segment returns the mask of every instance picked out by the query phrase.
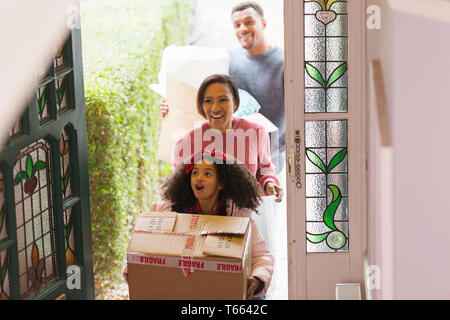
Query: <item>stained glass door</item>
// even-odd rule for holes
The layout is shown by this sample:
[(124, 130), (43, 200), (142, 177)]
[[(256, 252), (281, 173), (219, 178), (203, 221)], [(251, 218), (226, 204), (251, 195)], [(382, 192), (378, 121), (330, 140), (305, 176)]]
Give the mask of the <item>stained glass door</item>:
[(290, 147), (288, 155), (288, 192), (291, 196), (288, 205), (288, 220), (290, 299), (335, 299), (335, 288), (338, 283), (359, 283), (363, 291), (362, 262), (365, 245), (365, 210), (363, 206), (365, 195), (364, 105), (364, 50), (365, 14), (364, 2), (357, 0), (286, 0), (285, 5), (286, 85), (287, 125), (289, 134), (286, 139)]
[(50, 64), (44, 63), (36, 72), (40, 80), (35, 92), (22, 116), (11, 123), (8, 142), (0, 154), (0, 299), (94, 299), (91, 232), (89, 206), (89, 187), (87, 165), (86, 127), (81, 56), (81, 37), (79, 29), (72, 29), (64, 43), (56, 44), (57, 49)]

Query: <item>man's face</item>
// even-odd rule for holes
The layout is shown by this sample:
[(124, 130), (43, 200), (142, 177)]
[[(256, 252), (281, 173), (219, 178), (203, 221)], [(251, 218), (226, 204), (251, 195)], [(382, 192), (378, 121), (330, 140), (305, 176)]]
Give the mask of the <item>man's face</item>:
[(234, 27), (235, 33), (242, 47), (249, 50), (263, 44), (264, 40), (264, 30), (266, 26), (266, 21), (252, 8), (247, 8), (247, 9), (233, 13), (232, 16), (232, 22)]

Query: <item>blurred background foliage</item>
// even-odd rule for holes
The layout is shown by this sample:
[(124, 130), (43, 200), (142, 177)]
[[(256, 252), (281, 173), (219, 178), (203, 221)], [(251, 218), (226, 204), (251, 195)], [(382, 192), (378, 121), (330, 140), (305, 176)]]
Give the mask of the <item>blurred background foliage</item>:
[(190, 33), (192, 17), (189, 0), (80, 0), (83, 49), (84, 85), (86, 103), (89, 170), (96, 299), (104, 299), (110, 289), (122, 284), (121, 270), (126, 258), (126, 249), (135, 219), (139, 212), (148, 208), (151, 202), (159, 199), (159, 181), (171, 172), (171, 166), (156, 160), (161, 118), (159, 114), (160, 97), (149, 88), (150, 84), (158, 82), (157, 78), (164, 48), (171, 44), (186, 45)]

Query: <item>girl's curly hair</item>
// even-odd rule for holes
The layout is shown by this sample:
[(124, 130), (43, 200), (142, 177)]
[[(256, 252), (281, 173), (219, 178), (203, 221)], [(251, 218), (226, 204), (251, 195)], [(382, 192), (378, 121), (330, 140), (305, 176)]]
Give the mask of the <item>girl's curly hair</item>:
[[(261, 201), (262, 192), (259, 184), (255, 178), (243, 164), (231, 163), (218, 163), (214, 162), (218, 175), (218, 182), (223, 188), (219, 194), (219, 199), (228, 200), (232, 200), (237, 207), (255, 210)], [(173, 207), (175, 211), (181, 211), (194, 205), (196, 200), (191, 185), (190, 179), (192, 171), (186, 174), (186, 169), (187, 165), (181, 165), (166, 181), (162, 186), (162, 198), (170, 201), (174, 203)]]

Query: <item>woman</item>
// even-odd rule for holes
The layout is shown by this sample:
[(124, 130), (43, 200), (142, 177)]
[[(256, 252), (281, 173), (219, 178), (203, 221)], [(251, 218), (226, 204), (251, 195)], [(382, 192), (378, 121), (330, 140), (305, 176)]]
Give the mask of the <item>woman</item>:
[(189, 163), (193, 155), (201, 150), (222, 152), (230, 155), (248, 168), (260, 184), (266, 195), (276, 195), (276, 201), (281, 202), (283, 195), (283, 190), (279, 185), (274, 168), (270, 158), (270, 139), (265, 129), (260, 125), (241, 118), (233, 117), (233, 113), (239, 108), (239, 95), (237, 86), (231, 77), (226, 75), (216, 74), (206, 78), (200, 86), (197, 95), (197, 111), (208, 121), (193, 129), (177, 142), (174, 149), (173, 165), (175, 170), (181, 165)]

